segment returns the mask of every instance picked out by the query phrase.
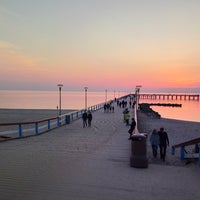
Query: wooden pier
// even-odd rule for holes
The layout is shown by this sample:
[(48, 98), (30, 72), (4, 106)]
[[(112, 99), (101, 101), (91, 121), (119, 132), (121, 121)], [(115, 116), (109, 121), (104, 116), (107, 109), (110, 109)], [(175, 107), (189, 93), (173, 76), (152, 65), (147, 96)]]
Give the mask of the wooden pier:
[(139, 98), (142, 99), (156, 99), (171, 100), (195, 100), (199, 101), (200, 99), (200, 95), (198, 94), (139, 94)]

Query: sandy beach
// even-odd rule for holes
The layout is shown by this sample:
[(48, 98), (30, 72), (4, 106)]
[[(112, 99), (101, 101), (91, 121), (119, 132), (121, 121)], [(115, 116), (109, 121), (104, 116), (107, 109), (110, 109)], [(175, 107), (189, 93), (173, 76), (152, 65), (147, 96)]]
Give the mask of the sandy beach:
[[(195, 122), (178, 120), (163, 118), (157, 119), (159, 118), (152, 118), (148, 116), (141, 112), (138, 113), (139, 123), (139, 128), (140, 132), (145, 133), (146, 133), (150, 136), (153, 129), (158, 129), (159, 131), (160, 127), (164, 127), (165, 131), (168, 133), (169, 141), (170, 144), (167, 150), (167, 159), (166, 163), (170, 165), (180, 165), (184, 164), (184, 162), (180, 162), (180, 159), (176, 156), (171, 155), (171, 147), (176, 144), (184, 142), (200, 137), (200, 124), (199, 122)], [(149, 139), (147, 143), (148, 147), (148, 157), (151, 163), (152, 162), (157, 162), (154, 160), (152, 161), (152, 154)], [(185, 147), (185, 148), (188, 152), (192, 152), (194, 147), (190, 146), (189, 147)], [(176, 155), (179, 155), (179, 149), (176, 150)]]
[[(52, 109), (0, 109), (0, 123), (7, 123), (24, 122), (29, 122), (41, 120), (58, 116), (58, 110), (54, 109), (50, 110)], [(66, 113), (74, 111), (75, 110), (62, 110), (62, 113)]]

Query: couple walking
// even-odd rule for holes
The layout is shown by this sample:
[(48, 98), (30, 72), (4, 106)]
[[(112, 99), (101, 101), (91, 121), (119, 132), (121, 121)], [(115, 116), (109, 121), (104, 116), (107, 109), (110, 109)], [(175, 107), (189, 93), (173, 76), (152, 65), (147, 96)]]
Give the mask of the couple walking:
[(91, 127), (92, 118), (92, 114), (89, 110), (88, 113), (85, 111), (82, 116), (83, 124), (83, 128), (88, 127), (86, 126)]
[(165, 161), (166, 153), (167, 146), (169, 146), (169, 142), (168, 135), (166, 131), (165, 132), (163, 126), (162, 128), (161, 126), (160, 131), (156, 132), (158, 131), (155, 129), (153, 131), (150, 137), (150, 141), (152, 146), (153, 157), (155, 158), (157, 157), (157, 153), (158, 147), (159, 145), (160, 151), (160, 158), (164, 161)]

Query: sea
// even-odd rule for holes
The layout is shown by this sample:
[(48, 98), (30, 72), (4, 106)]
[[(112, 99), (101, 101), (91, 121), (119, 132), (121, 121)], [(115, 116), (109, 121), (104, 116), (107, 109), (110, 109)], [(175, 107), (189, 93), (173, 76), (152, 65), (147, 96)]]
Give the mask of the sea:
[[(87, 107), (98, 104), (103, 103), (112, 99), (121, 97), (130, 94), (126, 92), (104, 91), (95, 92), (87, 91), (60, 91), (62, 92), (56, 91), (39, 91), (17, 90), (0, 90), (0, 109), (58, 109), (60, 102), (61, 98), (61, 108), (65, 110), (69, 109), (76, 110), (85, 109), (85, 104), (87, 101)], [(162, 118), (167, 118), (181, 120), (189, 121), (200, 122), (200, 101), (196, 100), (173, 100), (153, 99), (155, 100), (147, 99), (140, 99), (138, 103), (166, 103), (181, 104), (181, 107), (173, 107), (151, 106), (152, 109), (160, 114)]]

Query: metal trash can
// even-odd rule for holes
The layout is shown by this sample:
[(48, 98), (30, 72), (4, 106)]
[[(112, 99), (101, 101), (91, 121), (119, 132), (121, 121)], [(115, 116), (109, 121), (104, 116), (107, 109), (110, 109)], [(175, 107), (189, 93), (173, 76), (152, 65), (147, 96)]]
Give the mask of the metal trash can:
[(130, 165), (131, 167), (142, 168), (146, 168), (148, 167), (147, 150), (146, 140), (147, 138), (146, 134), (138, 133), (140, 134), (135, 134), (131, 136), (131, 150)]
[(65, 118), (65, 122), (66, 124), (70, 124), (70, 115), (66, 115)]

